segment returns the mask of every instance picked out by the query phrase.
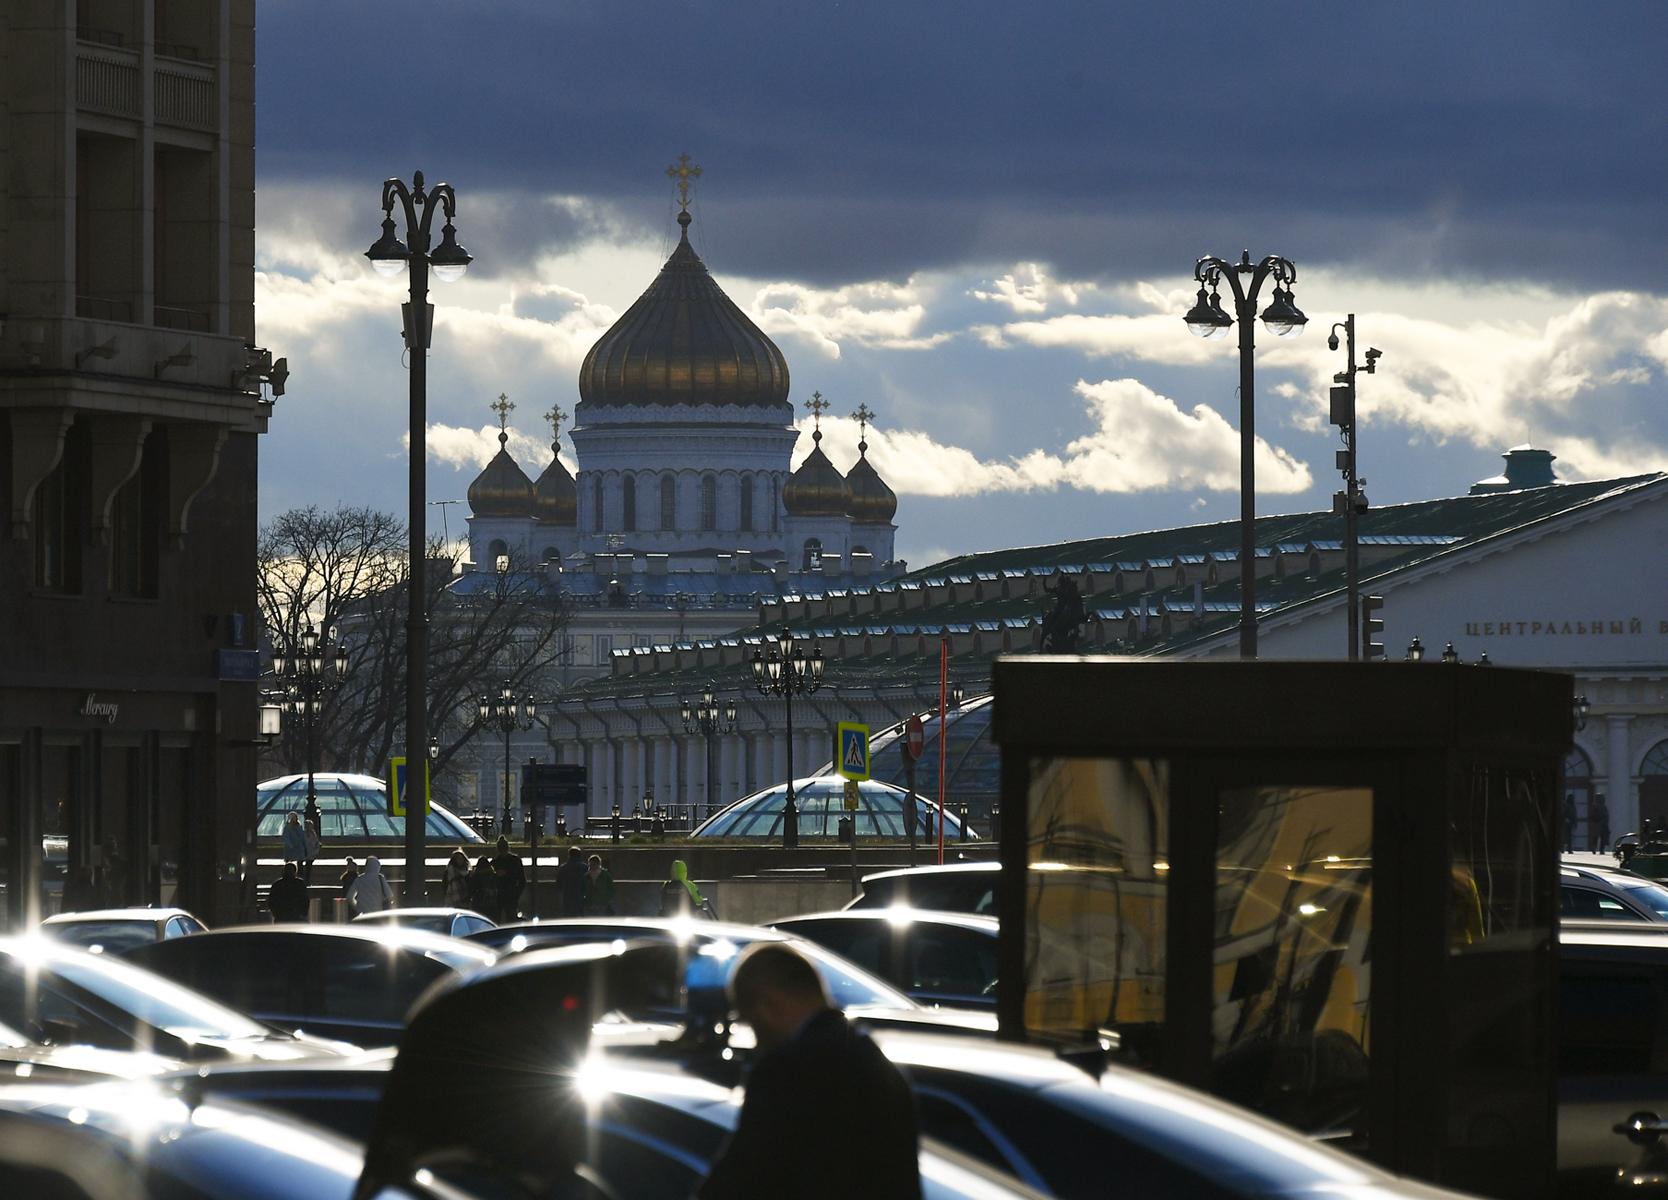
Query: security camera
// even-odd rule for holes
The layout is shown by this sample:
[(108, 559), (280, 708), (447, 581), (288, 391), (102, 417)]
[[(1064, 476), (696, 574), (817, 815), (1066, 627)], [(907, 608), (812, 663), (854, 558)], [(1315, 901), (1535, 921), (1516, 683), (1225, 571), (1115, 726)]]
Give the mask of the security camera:
[(1334, 332), (1329, 335), (1327, 344), (1329, 350), (1336, 351), (1339, 346), (1339, 340), (1337, 334)]
[(1364, 370), (1368, 373), (1376, 373), (1376, 360), (1382, 356), (1382, 352), (1375, 348), (1368, 348), (1365, 352), (1365, 365)]

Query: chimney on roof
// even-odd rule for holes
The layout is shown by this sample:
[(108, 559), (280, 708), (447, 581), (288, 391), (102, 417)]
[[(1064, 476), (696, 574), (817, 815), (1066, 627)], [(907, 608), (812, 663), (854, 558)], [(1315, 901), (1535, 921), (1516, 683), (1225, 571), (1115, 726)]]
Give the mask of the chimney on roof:
[(1505, 471), (1500, 475), (1479, 481), (1471, 486), (1469, 494), (1474, 495), (1531, 489), (1552, 486), (1558, 482), (1552, 467), (1556, 457), (1549, 451), (1524, 444), (1510, 449), (1502, 455), (1505, 461)]

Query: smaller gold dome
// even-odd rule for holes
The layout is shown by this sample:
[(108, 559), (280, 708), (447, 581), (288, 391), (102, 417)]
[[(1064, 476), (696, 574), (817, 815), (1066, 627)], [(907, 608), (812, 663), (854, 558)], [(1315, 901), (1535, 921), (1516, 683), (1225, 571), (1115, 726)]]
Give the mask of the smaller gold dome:
[(574, 479), (558, 456), (559, 443), (552, 443), (553, 458), (534, 485), (534, 515), (540, 522), (564, 526), (577, 526), (577, 487)]
[(860, 523), (889, 524), (896, 513), (897, 503), (896, 495), (866, 458), (867, 441), (859, 441), (860, 458), (845, 478), (853, 498), (847, 511), (853, 520)]
[(783, 488), (782, 502), (787, 514), (801, 517), (824, 516), (845, 516), (852, 503), (851, 491), (845, 478), (820, 449), (821, 432), (817, 429), (812, 433), (814, 448)]
[(534, 512), (535, 497), (532, 483), (507, 451), (507, 433), (499, 432), (500, 449), (469, 487), (467, 497), (473, 515), (489, 517), (531, 517)]

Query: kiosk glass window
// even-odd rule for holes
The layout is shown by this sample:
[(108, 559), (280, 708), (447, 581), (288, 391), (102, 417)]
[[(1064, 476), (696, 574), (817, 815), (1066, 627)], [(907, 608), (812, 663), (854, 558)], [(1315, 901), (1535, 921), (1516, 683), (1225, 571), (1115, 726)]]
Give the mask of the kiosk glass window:
[(1033, 761), (1029, 787), (1025, 956), (1025, 1024), (1031, 1034), (1048, 1040), (1080, 1041), (1105, 1028), (1117, 1032), (1122, 1060), (1141, 1066), (1156, 1066), (1165, 1016), (1166, 922), (1170, 808), (1169, 764), (1151, 759), (1048, 758)]
[(1212, 1092), (1305, 1130), (1355, 1128), (1362, 1118), (1368, 1080), (1373, 792), (1359, 787), (1259, 786), (1224, 790), (1218, 797), (1215, 905), (1213, 915)]

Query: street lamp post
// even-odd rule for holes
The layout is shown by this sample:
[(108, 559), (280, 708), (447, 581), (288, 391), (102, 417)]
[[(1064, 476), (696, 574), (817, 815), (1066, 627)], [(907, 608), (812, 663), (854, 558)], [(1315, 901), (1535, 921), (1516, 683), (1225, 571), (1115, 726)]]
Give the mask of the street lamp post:
[[(455, 239), (455, 189), (443, 182), (428, 192), (422, 172), (416, 172), (410, 189), (398, 177), (385, 180), (382, 191), (383, 222), (380, 236), (365, 254), (379, 274), (393, 277), (403, 266), (409, 269), (410, 298), (404, 309), (404, 336), (409, 355), (409, 590), (407, 622), (405, 746), (409, 763), (418, 763), (427, 744), (426, 711), (427, 617), (423, 577), (426, 554), (426, 358), (432, 331), (432, 308), (427, 299), (430, 266), (441, 283), (456, 280), (473, 259)], [(404, 892), (408, 904), (420, 904), (424, 891), (425, 805), (406, 805)], [(437, 206), (445, 216), (440, 246), (429, 249), (432, 220)], [(397, 201), (402, 207), (409, 245), (399, 239), (392, 214)]]
[(798, 846), (797, 812), (794, 787), (792, 702), (795, 695), (812, 693), (822, 686), (825, 660), (819, 643), (814, 643), (809, 654), (788, 628), (783, 628), (774, 645), (756, 651), (752, 659), (752, 671), (757, 690), (763, 695), (778, 695), (784, 698), (787, 751), (787, 788), (783, 825), (783, 848), (792, 849)]
[[(1254, 660), (1258, 652), (1255, 599), (1254, 332), (1259, 290), (1270, 276), (1276, 283), (1272, 301), (1261, 314), (1266, 329), (1278, 337), (1299, 334), (1308, 320), (1294, 303), (1291, 287), (1297, 272), (1289, 259), (1270, 255), (1253, 265), (1246, 250), (1237, 264), (1214, 256), (1204, 256), (1196, 262), (1195, 277), (1200, 285), (1195, 306), (1184, 317), (1189, 330), (1206, 339), (1225, 332), (1237, 319), (1239, 323), (1241, 476), (1240, 625), (1240, 657)], [(1223, 309), (1218, 289), (1225, 278), (1233, 292), (1235, 313), (1231, 316)]]
[(1365, 366), (1357, 366), (1355, 350), (1355, 317), (1351, 312), (1343, 322), (1334, 323), (1328, 338), (1328, 349), (1336, 351), (1339, 347), (1338, 329), (1345, 330), (1346, 370), (1333, 375), (1334, 385), (1330, 390), (1330, 419), (1339, 429), (1345, 447), (1336, 453), (1336, 461), (1345, 485), (1344, 490), (1334, 495), (1333, 511), (1344, 516), (1347, 613), (1348, 659), (1357, 662), (1362, 655), (1359, 573), (1359, 516), (1367, 510), (1368, 500), (1363, 489), (1367, 481), (1358, 475), (1357, 444), (1356, 381), (1358, 372), (1376, 374), (1376, 361), (1383, 353), (1372, 347), (1367, 348)]
[(347, 650), (341, 643), (322, 636), (310, 621), (285, 653), (274, 653), (271, 671), (281, 687), (281, 706), (286, 713), (300, 718), (305, 727), (305, 762), (307, 777), (305, 820), (322, 835), (321, 815), (317, 803), (315, 776), (317, 769), (317, 729), (326, 697), (343, 685), (347, 671)]
[(737, 710), (734, 702), (719, 706), (714, 690), (710, 686), (703, 691), (699, 700), (692, 702), (686, 699), (681, 704), (680, 713), (686, 733), (702, 735), (705, 745), (706, 769), (706, 815), (709, 819), (717, 809), (712, 798), (715, 792), (713, 744), (714, 735), (726, 735), (735, 731), (737, 720)]
[(504, 757), (502, 835), (508, 836), (511, 823), (511, 734), (517, 730), (528, 730), (532, 728), (536, 714), (535, 704), (530, 695), (516, 697), (509, 681), (504, 680), (496, 696), (483, 695), (479, 698), (477, 720), (481, 726), (502, 732)]

